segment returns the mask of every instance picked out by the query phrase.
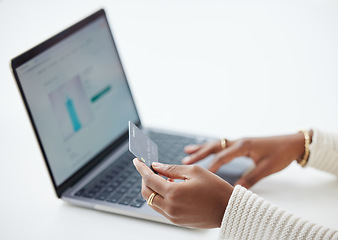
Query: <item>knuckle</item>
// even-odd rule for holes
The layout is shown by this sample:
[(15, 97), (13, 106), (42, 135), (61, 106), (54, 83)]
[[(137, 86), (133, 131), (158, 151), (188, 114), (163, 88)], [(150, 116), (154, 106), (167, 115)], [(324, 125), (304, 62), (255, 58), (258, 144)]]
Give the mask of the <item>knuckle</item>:
[(246, 138), (242, 138), (244, 139), (240, 139), (239, 142), (239, 146), (244, 147), (246, 144), (247, 146), (248, 139)]
[(197, 173), (201, 171), (202, 168), (200, 166), (196, 165), (191, 165), (190, 171), (193, 173)]
[(217, 151), (220, 144), (220, 142), (218, 141), (214, 141), (210, 143), (209, 144), (210, 151), (211, 149), (213, 152)]
[(251, 139), (247, 138), (242, 138), (244, 139), (240, 139), (238, 143), (240, 148), (246, 150), (244, 149), (249, 149), (249, 148), (251, 144)]

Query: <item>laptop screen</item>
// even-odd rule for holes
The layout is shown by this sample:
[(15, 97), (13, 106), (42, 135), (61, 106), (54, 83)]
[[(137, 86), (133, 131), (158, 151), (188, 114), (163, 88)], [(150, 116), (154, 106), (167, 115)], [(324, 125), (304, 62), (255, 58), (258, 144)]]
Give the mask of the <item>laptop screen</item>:
[(105, 16), (101, 16), (88, 23), (71, 34), (64, 38), (61, 34), (57, 35), (63, 39), (54, 44), (16, 68), (16, 73), (23, 92), (48, 163), (56, 186), (60, 186), (67, 179), (127, 131), (129, 121), (139, 122), (138, 116), (120, 60)]

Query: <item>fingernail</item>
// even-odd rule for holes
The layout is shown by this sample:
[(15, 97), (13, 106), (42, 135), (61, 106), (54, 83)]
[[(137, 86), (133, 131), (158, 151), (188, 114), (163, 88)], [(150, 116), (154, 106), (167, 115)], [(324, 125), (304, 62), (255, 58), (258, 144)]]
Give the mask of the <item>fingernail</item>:
[(153, 162), (152, 165), (152, 167), (159, 168), (165, 166), (161, 163), (157, 162)]
[(133, 161), (134, 166), (136, 166), (137, 162), (138, 161), (140, 161), (136, 158), (134, 158)]
[(182, 159), (182, 163), (185, 164), (186, 164), (190, 161), (190, 157), (188, 156), (186, 157), (185, 157)]

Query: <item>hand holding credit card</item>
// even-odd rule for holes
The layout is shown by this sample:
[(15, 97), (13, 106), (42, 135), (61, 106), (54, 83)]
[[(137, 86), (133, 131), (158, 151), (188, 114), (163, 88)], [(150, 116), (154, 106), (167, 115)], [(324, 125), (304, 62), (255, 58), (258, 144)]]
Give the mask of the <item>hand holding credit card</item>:
[(151, 166), (153, 162), (158, 162), (158, 148), (156, 144), (147, 136), (134, 124), (130, 121), (129, 122), (129, 151), (136, 157), (143, 162), (150, 168), (155, 172)]

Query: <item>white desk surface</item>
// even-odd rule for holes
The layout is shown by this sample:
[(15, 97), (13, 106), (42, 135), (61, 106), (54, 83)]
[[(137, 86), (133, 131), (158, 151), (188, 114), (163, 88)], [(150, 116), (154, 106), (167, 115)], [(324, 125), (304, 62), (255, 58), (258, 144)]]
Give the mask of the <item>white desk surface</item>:
[[(66, 238), (87, 239), (99, 238), (114, 239), (215, 239), (219, 230), (190, 230), (71, 206), (56, 198), (24, 107), (9, 67), (10, 59), (102, 7), (106, 9), (116, 40), (143, 122), (148, 125), (220, 137), (225, 136), (232, 139), (244, 136), (259, 136), (294, 132), (300, 127), (315, 127), (331, 131), (338, 132), (338, 93), (338, 2), (326, 0), (263, 1), (167, 0), (156, 0), (134, 1), (130, 0), (96, 1), (38, 1), (0, 0), (0, 111), (0, 162), (1, 195), (0, 202), (0, 239), (62, 239)], [(332, 228), (338, 228), (338, 182), (335, 177), (312, 169), (303, 169), (293, 164), (282, 172), (265, 179), (252, 188), (254, 192), (276, 204), (301, 216)]]

